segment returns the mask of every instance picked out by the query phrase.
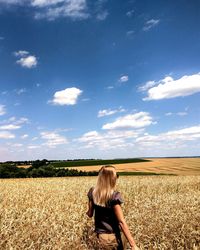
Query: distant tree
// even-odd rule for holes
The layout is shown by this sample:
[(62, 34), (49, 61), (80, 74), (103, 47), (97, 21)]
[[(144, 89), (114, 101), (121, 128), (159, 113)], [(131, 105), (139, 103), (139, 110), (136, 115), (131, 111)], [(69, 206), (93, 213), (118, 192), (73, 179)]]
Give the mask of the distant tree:
[(20, 177), (20, 172), (22, 176), (23, 175), (22, 170), (21, 172), (20, 168), (17, 167), (11, 163), (12, 164), (4, 163), (6, 164), (1, 164), (0, 167), (0, 178), (18, 178), (19, 175)]
[(32, 162), (32, 166), (31, 169), (38, 168), (42, 166), (46, 166), (48, 164), (48, 160), (44, 159), (42, 160), (37, 160)]

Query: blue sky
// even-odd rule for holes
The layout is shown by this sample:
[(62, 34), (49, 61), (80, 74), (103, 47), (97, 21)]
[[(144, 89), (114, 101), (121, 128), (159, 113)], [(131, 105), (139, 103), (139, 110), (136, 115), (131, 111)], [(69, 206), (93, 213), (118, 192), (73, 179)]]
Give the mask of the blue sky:
[(96, 158), (146, 157), (169, 156), (188, 156), (199, 155), (200, 149), (200, 32), (200, 1), (179, 0), (175, 1), (154, 0), (130, 1), (98, 0), (94, 1), (82, 0), (0, 0), (0, 161), (13, 160), (54, 159)]

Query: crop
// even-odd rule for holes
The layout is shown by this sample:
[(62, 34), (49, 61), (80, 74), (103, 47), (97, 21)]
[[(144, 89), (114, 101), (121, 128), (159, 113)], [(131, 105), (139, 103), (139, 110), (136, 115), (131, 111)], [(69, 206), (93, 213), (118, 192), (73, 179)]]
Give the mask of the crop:
[[(0, 249), (9, 250), (22, 249), (41, 250), (64, 250), (77, 249), (82, 250), (91, 249), (98, 249), (95, 239), (93, 220), (88, 218), (85, 214), (87, 207), (87, 193), (90, 187), (95, 185), (96, 177), (65, 177), (63, 178), (46, 178), (24, 179), (4, 179), (0, 180)], [(182, 249), (195, 250), (200, 249), (200, 176), (120, 176), (117, 185), (117, 189), (121, 192), (124, 199), (124, 203), (122, 207), (127, 222), (135, 240), (141, 249)]]

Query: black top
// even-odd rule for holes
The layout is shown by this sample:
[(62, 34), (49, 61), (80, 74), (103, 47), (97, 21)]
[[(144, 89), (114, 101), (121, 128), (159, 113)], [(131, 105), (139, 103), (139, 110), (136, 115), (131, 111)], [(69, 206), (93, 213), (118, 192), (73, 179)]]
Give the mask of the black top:
[(119, 228), (119, 224), (114, 212), (113, 207), (118, 204), (121, 205), (123, 202), (120, 192), (114, 191), (114, 192), (111, 199), (110, 199), (105, 207), (94, 204), (92, 193), (94, 189), (95, 188), (90, 188), (90, 189), (87, 195), (88, 195), (89, 201), (90, 199), (93, 203), (95, 214), (95, 232), (98, 233), (119, 233), (120, 229)]

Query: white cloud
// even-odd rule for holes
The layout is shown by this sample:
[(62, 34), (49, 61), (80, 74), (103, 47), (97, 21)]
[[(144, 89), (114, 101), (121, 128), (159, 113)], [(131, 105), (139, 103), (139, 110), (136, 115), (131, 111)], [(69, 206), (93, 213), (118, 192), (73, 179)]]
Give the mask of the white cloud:
[(109, 90), (114, 89), (114, 86), (107, 86), (106, 89)]
[(124, 75), (120, 77), (119, 82), (123, 83), (121, 82), (127, 82), (129, 79), (128, 75)]
[(135, 33), (134, 30), (130, 30), (126, 32), (127, 37), (132, 38), (133, 38)]
[(170, 116), (174, 114), (172, 112), (168, 112), (164, 114), (166, 115), (164, 116)]
[(90, 98), (85, 98), (80, 101), (86, 102), (90, 101)]
[(22, 1), (22, 3), (26, 0), (0, 0), (0, 3), (5, 4), (20, 4)]
[(38, 139), (38, 137), (34, 137), (33, 136), (32, 141), (34, 141)]
[(175, 112), (177, 113), (169, 112), (165, 113), (165, 116), (173, 116), (171, 115), (185, 116), (189, 114), (185, 111), (181, 112)]
[(54, 95), (54, 97), (52, 101), (49, 102), (52, 103), (56, 105), (75, 105), (77, 102), (78, 98), (81, 94), (83, 91), (75, 87), (71, 87), (73, 88), (66, 88), (65, 90), (57, 91)]
[(6, 114), (6, 112), (5, 105), (0, 105), (0, 116)]
[(56, 147), (58, 145), (67, 144), (68, 142), (68, 141), (65, 137), (60, 135), (60, 134), (53, 132), (41, 132), (41, 138), (47, 140), (47, 142), (42, 145), (47, 145), (49, 147)]
[(121, 131), (109, 131), (104, 133), (100, 133), (96, 131), (91, 131), (86, 133), (81, 137), (75, 140), (79, 142), (79, 143), (83, 143), (85, 145), (84, 148), (94, 148), (98, 147), (101, 150), (116, 148), (125, 148), (131, 144), (133, 139), (134, 138), (138, 137), (138, 135), (144, 130), (136, 130), (138, 131), (130, 130), (127, 131), (125, 130)]
[(105, 20), (106, 19), (108, 15), (108, 11), (104, 10), (106, 11), (103, 11), (97, 14), (96, 18), (101, 21)]
[(27, 51), (20, 50), (15, 52), (14, 51), (14, 55), (19, 58), (16, 62), (18, 64), (22, 66), (23, 67), (28, 68), (32, 68), (37, 66), (38, 62), (36, 56), (32, 55)]
[(125, 109), (121, 108), (123, 107), (118, 107), (120, 108), (114, 110), (108, 109), (100, 110), (98, 113), (98, 117), (100, 117), (112, 115), (118, 113), (125, 112)]
[(11, 117), (10, 119), (12, 120), (9, 120), (14, 122), (14, 124), (18, 125), (25, 124), (29, 123), (29, 119), (25, 117), (22, 117), (17, 120), (15, 117)]
[(30, 56), (20, 58), (20, 59), (16, 61), (17, 63), (18, 64), (19, 64), (23, 67), (27, 68), (31, 68), (36, 67), (38, 62), (37, 63), (37, 58), (35, 56), (29, 55)]
[(86, 19), (90, 16), (88, 12), (87, 11), (87, 5), (86, 0), (54, 0), (50, 1), (44, 0), (34, 0), (36, 1), (32, 1), (32, 5), (40, 9), (41, 10), (37, 9), (38, 10), (35, 16), (36, 19), (46, 18), (50, 20), (53, 20), (59, 17), (68, 17), (72, 19), (73, 20), (81, 20)]
[(40, 145), (30, 145), (26, 148), (31, 149), (37, 149), (41, 147)]
[(0, 130), (14, 130), (22, 128), (20, 127), (22, 126), (11, 124), (7, 124), (9, 125), (4, 125), (0, 126)]
[(20, 143), (15, 143), (10, 145), (13, 147), (22, 147), (24, 145)]
[(187, 96), (200, 92), (200, 73), (188, 76), (184, 76), (179, 79), (175, 80), (171, 77), (166, 77), (163, 79), (157, 82), (157, 86), (148, 89), (148, 96), (142, 100), (156, 100), (167, 99), (171, 98)]
[(18, 119), (15, 118), (17, 117), (13, 117), (9, 118), (9, 119), (2, 122), (3, 124), (4, 122), (4, 124), (0, 126), (0, 130), (14, 130), (19, 129), (21, 128), (23, 124), (27, 123), (30, 121), (26, 118), (24, 117), (22, 117)]
[(131, 10), (127, 12), (126, 15), (126, 16), (130, 18), (134, 15), (135, 11), (133, 10)]
[(180, 116), (185, 116), (189, 113), (185, 112), (177, 112), (177, 115)]
[(24, 88), (20, 88), (22, 89), (15, 90), (18, 95), (20, 95), (26, 92), (26, 89)]
[(108, 123), (104, 125), (103, 125), (102, 129), (108, 130), (117, 129), (123, 129), (138, 128), (142, 128), (150, 125), (154, 123), (152, 118), (149, 113), (145, 112), (138, 112), (138, 113), (126, 115), (118, 118), (112, 123)]
[(139, 87), (138, 90), (143, 92), (146, 91), (151, 88), (157, 84), (155, 81), (148, 81), (148, 82), (144, 84), (144, 85)]
[(32, 0), (31, 3), (32, 6), (41, 7), (53, 5), (57, 5), (56, 4), (64, 2), (64, 0)]
[(136, 142), (142, 146), (158, 145), (157, 146), (164, 144), (163, 143), (164, 141), (165, 145), (165, 147), (167, 143), (171, 143), (171, 145), (176, 145), (176, 143), (180, 143), (180, 145), (184, 143), (184, 142), (198, 140), (200, 139), (200, 125), (197, 126), (194, 126), (182, 129), (170, 131), (165, 133), (163, 133), (156, 135), (147, 135), (140, 137), (139, 136), (136, 140)]
[(29, 137), (29, 135), (27, 134), (25, 134), (20, 137), (23, 139), (25, 139)]
[(14, 52), (14, 55), (17, 57), (24, 57), (28, 55), (30, 53), (27, 51), (20, 50), (16, 52)]
[(0, 131), (0, 139), (11, 139), (15, 138), (15, 135), (7, 131)]
[(159, 19), (155, 20), (157, 19), (150, 19), (152, 20), (148, 20), (145, 24), (143, 28), (144, 31), (147, 31), (159, 24), (160, 20)]
[[(98, 20), (104, 20), (106, 19), (108, 15), (108, 11), (103, 9), (102, 5), (104, 1), (94, 1), (94, 4), (91, 4), (89, 1), (85, 0), (0, 0), (0, 4), (6, 6), (6, 7), (10, 5), (23, 6), (30, 8), (34, 11), (34, 15), (35, 19), (46, 19), (51, 21), (61, 17), (65, 18), (69, 18), (73, 20), (84, 20), (89, 18), (93, 16), (94, 17)], [(87, 2), (89, 2), (88, 6)]]

